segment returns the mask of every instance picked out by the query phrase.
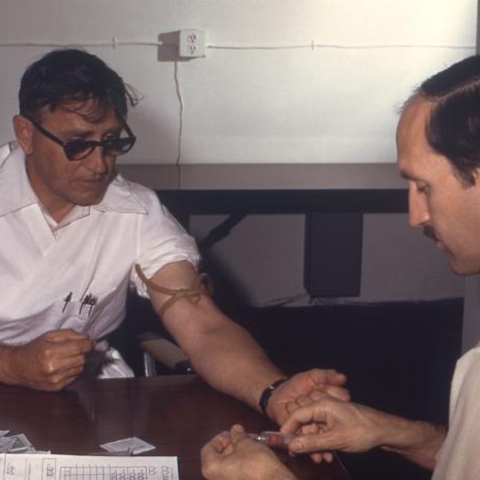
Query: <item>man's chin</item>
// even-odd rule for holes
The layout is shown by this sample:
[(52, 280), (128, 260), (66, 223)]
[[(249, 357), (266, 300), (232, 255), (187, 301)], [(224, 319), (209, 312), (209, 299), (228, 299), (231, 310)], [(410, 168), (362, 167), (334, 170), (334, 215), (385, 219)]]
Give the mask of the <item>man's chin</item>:
[(470, 262), (456, 262), (454, 258), (450, 257), (449, 262), (450, 267), (453, 273), (460, 276), (469, 276), (474, 275), (480, 272), (480, 264), (478, 265), (473, 264)]

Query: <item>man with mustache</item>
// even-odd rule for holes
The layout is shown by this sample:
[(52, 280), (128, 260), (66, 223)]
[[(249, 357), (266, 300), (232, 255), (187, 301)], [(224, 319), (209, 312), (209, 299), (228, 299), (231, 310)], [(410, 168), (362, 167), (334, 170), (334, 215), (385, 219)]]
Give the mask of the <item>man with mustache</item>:
[(104, 340), (124, 319), (127, 291), (131, 288), (150, 300), (163, 323), (189, 357), (195, 370), (212, 386), (267, 414), (279, 423), (286, 418), (285, 405), (296, 396), (320, 387), (345, 398), (345, 376), (331, 370), (314, 369), (288, 379), (269, 359), (248, 333), (222, 313), (213, 302), (198, 270), (200, 258), (194, 241), (159, 201), (155, 192), (120, 177), (115, 168), (117, 157), (126, 153), (134, 146), (136, 139), (127, 122), (127, 110), (138, 101), (121, 77), (96, 56), (77, 48), (50, 51), (27, 68), (22, 78), (19, 93), (19, 113), (13, 120), (16, 141), (0, 147), (0, 230), (2, 234), (0, 249), (0, 382), (49, 391), (60, 391), (84, 374), (103, 377), (131, 376), (131, 371), (116, 351), (110, 349)]
[[(397, 128), (397, 165), (401, 175), (407, 180), (409, 191), (409, 219), (411, 227), (420, 228), (445, 254), (452, 270), (459, 275), (472, 275), (480, 271), (480, 56), (473, 56), (457, 63), (426, 80), (406, 103)], [(420, 465), (433, 471), (433, 480), (479, 480), (480, 474), (480, 349), (478, 345), (458, 360), (451, 387), (449, 429), (425, 422), (408, 420), (361, 405), (336, 399), (317, 391), (300, 397), (286, 408), (292, 413), (280, 429), (284, 433), (299, 435), (288, 444), (291, 454), (314, 453), (317, 460), (331, 459), (330, 451), (363, 452), (376, 447), (395, 452)], [(203, 448), (203, 471), (209, 480), (252, 480), (263, 478), (294, 478), (264, 446), (254, 444), (238, 425), (230, 433), (218, 436)], [(279, 471), (278, 476), (267, 477), (266, 472)], [(307, 425), (310, 433), (301, 430)], [(255, 476), (260, 470), (264, 477)]]

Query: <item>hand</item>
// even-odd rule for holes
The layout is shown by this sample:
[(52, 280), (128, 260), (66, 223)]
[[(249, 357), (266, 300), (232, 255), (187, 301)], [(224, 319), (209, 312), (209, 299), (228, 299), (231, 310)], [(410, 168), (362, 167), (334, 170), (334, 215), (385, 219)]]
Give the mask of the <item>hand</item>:
[[(298, 396), (294, 401), (288, 403), (286, 407), (289, 414), (293, 413), (296, 410), (303, 407), (330, 396), (323, 390), (314, 390), (306, 394)], [(332, 462), (334, 457), (332, 451), (324, 451), (320, 452), (316, 452), (309, 454), (312, 460), (317, 463), (324, 461), (328, 463)], [(312, 421), (311, 423), (304, 425), (298, 429), (297, 434), (307, 435), (308, 434), (315, 434), (322, 431), (322, 426)]]
[(201, 450), (202, 473), (206, 479), (211, 480), (295, 480), (294, 476), (268, 447), (248, 438), (242, 425), (234, 425), (229, 432), (224, 432), (218, 435), (208, 442)]
[(51, 391), (58, 391), (73, 382), (82, 373), (85, 362), (85, 355), (94, 348), (95, 342), (85, 335), (70, 329), (50, 331), (24, 345), (18, 346), (5, 346), (1, 348), (0, 367), (2, 381), (9, 384), (20, 385), (40, 390)]
[(331, 369), (327, 370), (313, 369), (295, 375), (274, 390), (267, 405), (267, 415), (281, 425), (289, 415), (289, 409), (292, 409), (292, 402), (299, 400), (305, 403), (309, 399), (308, 395), (313, 391), (317, 390), (343, 400), (350, 400), (349, 392), (343, 387), (347, 380), (345, 375)]
[[(381, 444), (381, 438), (388, 435), (388, 430), (394, 428), (388, 419), (393, 417), (368, 407), (344, 401), (331, 397), (325, 397), (317, 401), (296, 409), (280, 429), (282, 433), (301, 433), (289, 443), (289, 449), (291, 453), (300, 453), (323, 452), (337, 449), (348, 452), (364, 452)], [(307, 425), (311, 425), (318, 430), (312, 433), (303, 434), (301, 428)]]

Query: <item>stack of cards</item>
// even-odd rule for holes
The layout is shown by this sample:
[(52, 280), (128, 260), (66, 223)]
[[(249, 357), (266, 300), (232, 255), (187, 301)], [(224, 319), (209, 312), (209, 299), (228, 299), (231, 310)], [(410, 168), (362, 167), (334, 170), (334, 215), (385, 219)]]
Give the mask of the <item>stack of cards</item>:
[(5, 431), (0, 431), (0, 453), (31, 453), (36, 451), (36, 450), (28, 439), (25, 434), (21, 433), (16, 435), (8, 436), (9, 430)]
[[(107, 451), (117, 455), (124, 455), (126, 456), (135, 455), (155, 449), (156, 447), (137, 437), (131, 437), (99, 445), (100, 447)], [(9, 430), (0, 430), (0, 454), (5, 453), (50, 453), (48, 452), (39, 452), (34, 448), (32, 444), (28, 439), (25, 434), (21, 433), (16, 435), (9, 435)]]

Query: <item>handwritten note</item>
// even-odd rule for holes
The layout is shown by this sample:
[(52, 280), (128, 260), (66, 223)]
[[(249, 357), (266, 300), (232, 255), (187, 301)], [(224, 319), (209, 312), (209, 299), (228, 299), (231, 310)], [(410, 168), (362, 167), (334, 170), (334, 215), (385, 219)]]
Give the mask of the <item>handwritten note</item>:
[(0, 480), (86, 480), (179, 480), (177, 457), (158, 457), (154, 456), (136, 457), (86, 456), (39, 454), (7, 454), (0, 454)]

